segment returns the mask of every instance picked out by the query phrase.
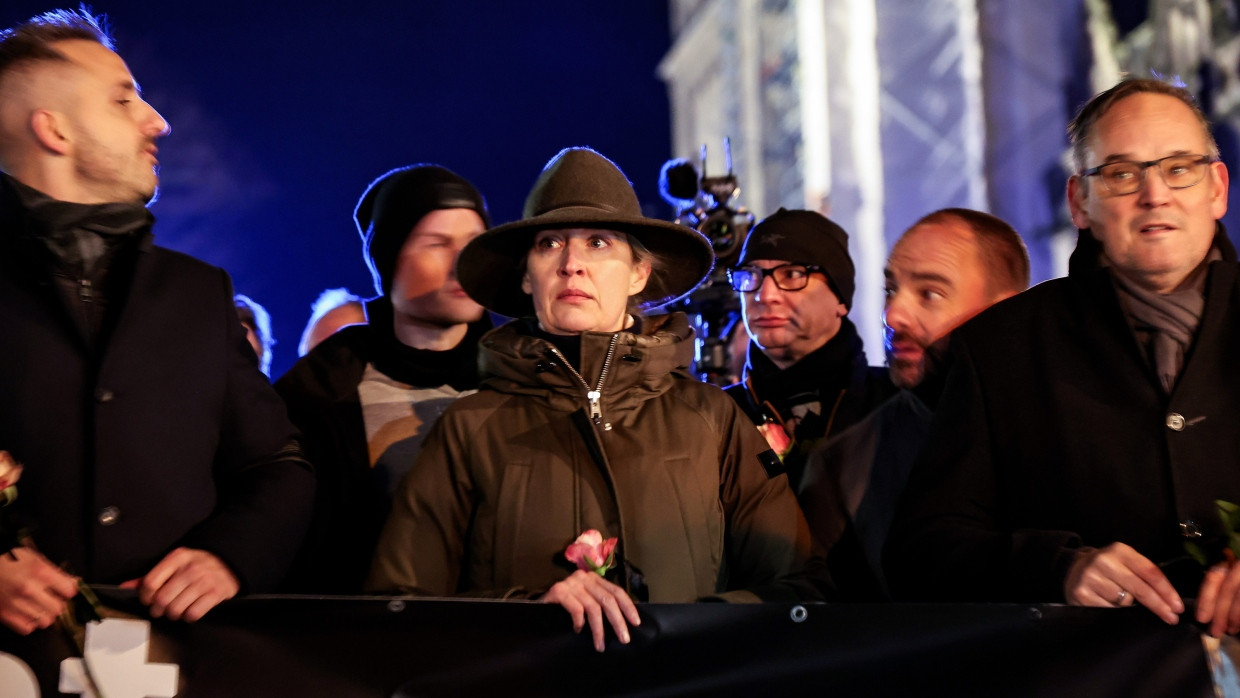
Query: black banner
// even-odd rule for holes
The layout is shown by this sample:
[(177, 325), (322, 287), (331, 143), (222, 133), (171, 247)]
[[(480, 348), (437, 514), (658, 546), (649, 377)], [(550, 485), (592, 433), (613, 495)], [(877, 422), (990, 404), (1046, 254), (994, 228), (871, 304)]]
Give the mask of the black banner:
[[(436, 599), (253, 597), (227, 602), (196, 624), (152, 620), (147, 663), (177, 665), (177, 697), (300, 696), (361, 697), (619, 695), (646, 696), (710, 695), (797, 696), (1213, 696), (1214, 689), (1199, 630), (1190, 623), (1168, 627), (1144, 609), (1085, 609), (1046, 605), (712, 604), (640, 605), (643, 622), (626, 646), (609, 637), (606, 653), (595, 653), (588, 635), (574, 635), (566, 611), (539, 603)], [(57, 696), (63, 659), (78, 655), (67, 635), (53, 628), (22, 639), (4, 630), (0, 649), (28, 663), (38, 678), (42, 696)], [(104, 603), (122, 613), (143, 614), (143, 609), (128, 592), (104, 590)]]

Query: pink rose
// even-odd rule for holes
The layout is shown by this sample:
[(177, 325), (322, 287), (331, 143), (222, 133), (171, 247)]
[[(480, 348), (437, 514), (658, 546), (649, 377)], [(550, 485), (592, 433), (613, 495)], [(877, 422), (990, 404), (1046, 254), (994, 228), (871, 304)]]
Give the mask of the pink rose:
[(614, 556), (614, 550), (618, 542), (617, 538), (604, 539), (599, 531), (591, 529), (584, 532), (572, 543), (565, 549), (565, 557), (580, 569), (587, 571), (593, 571), (600, 575), (604, 575), (615, 563)]
[(0, 451), (0, 504), (6, 504), (16, 499), (17, 493), (16, 484), (20, 477), (23, 469), (7, 451)]
[(782, 459), (791, 449), (792, 443), (790, 438), (782, 426), (775, 422), (767, 422), (757, 427), (759, 432), (763, 435), (771, 449)]

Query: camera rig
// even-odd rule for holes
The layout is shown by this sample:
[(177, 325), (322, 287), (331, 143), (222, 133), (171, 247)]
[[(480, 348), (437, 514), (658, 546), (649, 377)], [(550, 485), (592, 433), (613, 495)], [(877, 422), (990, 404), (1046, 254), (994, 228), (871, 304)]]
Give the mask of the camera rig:
[(744, 206), (731, 207), (740, 194), (739, 180), (733, 172), (730, 139), (724, 138), (724, 153), (727, 172), (724, 176), (707, 176), (706, 171), (707, 145), (701, 147), (700, 170), (684, 158), (670, 160), (664, 164), (660, 176), (660, 194), (677, 209), (676, 222), (697, 229), (711, 243), (716, 259), (712, 274), (686, 298), (668, 309), (681, 310), (690, 316), (697, 337), (693, 370), (700, 380), (725, 386), (741, 378), (732, 367), (734, 358), (730, 340), (735, 332), (745, 332), (741, 323), (739, 298), (729, 285), (726, 272), (739, 258), (745, 238), (756, 220)]

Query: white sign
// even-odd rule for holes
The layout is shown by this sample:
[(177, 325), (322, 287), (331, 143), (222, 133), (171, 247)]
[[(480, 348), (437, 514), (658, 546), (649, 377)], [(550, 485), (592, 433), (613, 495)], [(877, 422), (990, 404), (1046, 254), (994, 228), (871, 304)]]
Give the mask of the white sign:
[(87, 698), (98, 698), (86, 677), (85, 664), (88, 663), (96, 686), (108, 698), (173, 698), (177, 692), (179, 670), (176, 664), (153, 664), (147, 662), (150, 630), (148, 621), (121, 619), (106, 619), (101, 622), (89, 622), (86, 627), (84, 653), (85, 659), (67, 659), (61, 662), (59, 689), (62, 693), (79, 694)]

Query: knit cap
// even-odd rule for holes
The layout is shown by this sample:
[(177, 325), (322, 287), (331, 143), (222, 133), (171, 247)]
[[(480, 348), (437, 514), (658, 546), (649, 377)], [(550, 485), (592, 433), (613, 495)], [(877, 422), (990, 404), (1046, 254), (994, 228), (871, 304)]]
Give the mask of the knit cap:
[(756, 224), (747, 237), (737, 267), (743, 266), (756, 260), (782, 260), (795, 264), (818, 265), (826, 271), (829, 286), (843, 304), (850, 309), (855, 288), (855, 267), (848, 251), (848, 234), (842, 227), (817, 212), (805, 210), (789, 210), (782, 208)]
[(390, 291), (397, 258), (411, 231), (424, 216), (435, 210), (461, 208), (474, 210), (482, 219), (485, 227), (491, 227), (484, 197), (468, 180), (441, 166), (421, 164), (394, 169), (372, 182), (362, 196), (355, 210), (354, 218), (363, 241), (364, 256), (373, 278), (376, 292), (386, 296)]

